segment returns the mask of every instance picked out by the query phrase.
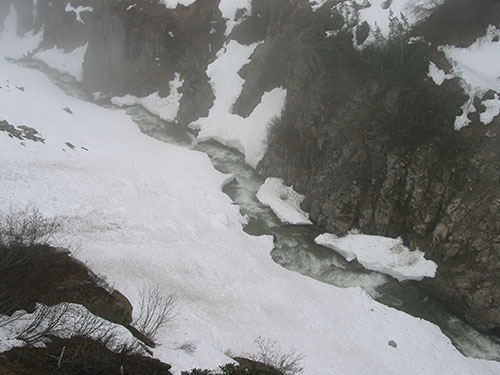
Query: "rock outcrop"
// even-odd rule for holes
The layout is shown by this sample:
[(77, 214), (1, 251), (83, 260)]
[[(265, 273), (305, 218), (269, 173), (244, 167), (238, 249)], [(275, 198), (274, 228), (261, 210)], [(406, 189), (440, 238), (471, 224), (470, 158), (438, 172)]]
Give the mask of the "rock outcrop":
[[(312, 16), (309, 26), (296, 35), (284, 85), (288, 89), (287, 105), (281, 120), (274, 130), (268, 152), (259, 168), (264, 175), (281, 177), (307, 197), (302, 207), (309, 211), (313, 221), (340, 236), (353, 228), (361, 229), (364, 233), (403, 237), (408, 246), (425, 251), (427, 257), (440, 265), (435, 279), (427, 279), (422, 285), (451, 309), (481, 330), (500, 332), (500, 213), (498, 209), (500, 172), (500, 140), (496, 135), (500, 129), (500, 122), (498, 118), (486, 128), (476, 118), (472, 125), (459, 131), (453, 130), (453, 122), (466, 98), (456, 79), (437, 87), (427, 76), (428, 60), (443, 61), (442, 57), (434, 47), (415, 44), (403, 46), (412, 58), (386, 67), (388, 73), (379, 73), (375, 63), (387, 50), (357, 52), (352, 46), (351, 39), (340, 32), (328, 41), (320, 36), (321, 11)], [(452, 22), (446, 16), (466, 6), (462, 1), (450, 2), (414, 32), (426, 32), (426, 40), (442, 42), (447, 38), (437, 26)], [(498, 5), (485, 0), (481, 12), (475, 12), (476, 24), (487, 25), (492, 13), (499, 15)], [(467, 45), (476, 40), (468, 34), (460, 33), (462, 45)]]
[(103, 280), (91, 272), (85, 265), (68, 255), (66, 251), (43, 245), (36, 245), (27, 247), (0, 248), (0, 261), (3, 265), (0, 281), (2, 288), (2, 301), (7, 301), (0, 308), (7, 308), (11, 311), (0, 311), (0, 313), (11, 313), (16, 310), (34, 311), (37, 302), (50, 306), (65, 302), (81, 304), (94, 314), (112, 322), (128, 326), (132, 321), (132, 306), (126, 297), (116, 290), (111, 291), (103, 285)]

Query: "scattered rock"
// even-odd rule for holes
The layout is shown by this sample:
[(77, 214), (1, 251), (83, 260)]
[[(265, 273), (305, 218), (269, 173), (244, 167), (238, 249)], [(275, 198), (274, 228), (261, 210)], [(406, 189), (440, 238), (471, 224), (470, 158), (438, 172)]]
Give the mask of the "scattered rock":
[(394, 348), (397, 348), (397, 345), (395, 341), (392, 340), (388, 342), (388, 345)]
[(24, 92), (24, 90), (25, 92), (24, 87), (20, 86), (16, 86), (17, 89)]
[(9, 137), (14, 138), (21, 140), (25, 140), (25, 139), (37, 142), (45, 143), (45, 139), (39, 136), (39, 134), (37, 130), (33, 128), (27, 126), (21, 125), (16, 127), (10, 124), (4, 120), (0, 120), (0, 130), (8, 133)]
[(65, 107), (63, 110), (68, 113), (71, 114), (73, 114), (72, 110), (68, 107)]
[(69, 148), (73, 150), (74, 148), (75, 150), (75, 146), (69, 142), (65, 142), (65, 143)]

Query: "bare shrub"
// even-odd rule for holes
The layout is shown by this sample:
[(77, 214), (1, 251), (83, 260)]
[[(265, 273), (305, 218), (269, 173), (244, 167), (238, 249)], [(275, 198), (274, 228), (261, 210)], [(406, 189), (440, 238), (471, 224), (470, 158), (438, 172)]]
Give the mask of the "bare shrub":
[(17, 309), (18, 300), (14, 297), (8, 296), (3, 291), (0, 295), (0, 328), (7, 326), (11, 324), (22, 317), (22, 314), (14, 314)]
[(194, 354), (197, 348), (198, 344), (199, 343), (195, 340), (190, 340), (178, 345), (180, 346), (175, 347), (175, 350), (181, 350), (188, 354)]
[(31, 345), (41, 342), (46, 337), (50, 335), (55, 335), (62, 325), (64, 317), (68, 311), (70, 305), (67, 303), (63, 303), (51, 307), (43, 305), (39, 305), (35, 312), (29, 316), (24, 325), (17, 334), (16, 338), (25, 342)]
[[(29, 257), (27, 253), (22, 253), (5, 248), (0, 248), (0, 280), (3, 281), (1, 277), (6, 271), (14, 269), (20, 269), (25, 268), (30, 261)], [(2, 244), (0, 241), (0, 247)]]
[(90, 311), (86, 310), (85, 312), (80, 312), (74, 319), (72, 327), (72, 334), (75, 336), (88, 337), (92, 337), (99, 340), (104, 340), (111, 335), (114, 334), (114, 328), (112, 324), (108, 321), (94, 315)]
[(305, 355), (292, 350), (284, 353), (276, 341), (269, 338), (263, 338), (259, 336), (254, 342), (257, 346), (258, 350), (257, 354), (248, 356), (251, 360), (262, 363), (271, 369), (275, 369), (284, 374), (285, 375), (292, 375), (299, 374), (303, 371), (303, 367), (299, 363), (304, 359)]
[(151, 341), (154, 342), (156, 336), (159, 331), (175, 318), (176, 314), (176, 297), (172, 295), (165, 295), (161, 292), (160, 287), (157, 285), (144, 290), (141, 294), (139, 309), (139, 317), (134, 321), (133, 326)]
[(49, 219), (44, 217), (39, 210), (31, 205), (29, 205), (18, 211), (11, 211), (6, 216), (0, 217), (0, 246), (9, 248), (25, 246), (30, 246), (42, 244), (47, 244), (58, 230), (60, 230), (61, 224), (55, 219)]

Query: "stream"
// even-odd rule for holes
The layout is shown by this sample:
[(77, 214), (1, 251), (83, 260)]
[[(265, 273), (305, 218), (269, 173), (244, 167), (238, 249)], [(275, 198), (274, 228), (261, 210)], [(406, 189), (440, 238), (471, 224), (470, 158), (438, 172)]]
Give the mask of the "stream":
[[(400, 282), (386, 275), (365, 269), (355, 261), (350, 263), (332, 250), (315, 244), (314, 238), (325, 231), (316, 226), (283, 225), (271, 210), (260, 203), (256, 197), (257, 191), (264, 181), (252, 168), (245, 164), (244, 156), (237, 151), (213, 141), (198, 143), (190, 130), (177, 124), (164, 121), (140, 106), (133, 106), (121, 109), (111, 105), (108, 99), (97, 103), (111, 109), (124, 110), (137, 124), (143, 133), (162, 141), (206, 153), (216, 169), (223, 173), (233, 175), (234, 179), (222, 189), (240, 208), (241, 213), (249, 219), (244, 229), (248, 233), (254, 235), (273, 235), (275, 246), (271, 254), (273, 260), (287, 269), (338, 287), (361, 287), (378, 302), (405, 312), (415, 317), (427, 320), (439, 326), (443, 332), (464, 355), (479, 358), (500, 361), (500, 338), (479, 332), (444, 308), (441, 304), (416, 286), (417, 282)], [(25, 59), (17, 62), (19, 65), (41, 71), (55, 84), (71, 96), (85, 100), (95, 102), (94, 98), (82, 90), (81, 84), (69, 76), (58, 72), (39, 62)]]

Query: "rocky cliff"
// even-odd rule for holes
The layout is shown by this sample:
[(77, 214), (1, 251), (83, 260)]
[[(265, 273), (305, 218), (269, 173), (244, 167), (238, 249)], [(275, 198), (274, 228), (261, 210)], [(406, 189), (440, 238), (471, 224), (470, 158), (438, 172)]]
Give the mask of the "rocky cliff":
[[(287, 107), (273, 134), (268, 152), (259, 168), (264, 175), (281, 177), (307, 196), (304, 206), (315, 222), (332, 232), (341, 235), (354, 228), (360, 229), (365, 233), (402, 237), (411, 248), (420, 248), (439, 265), (436, 278), (424, 281), (423, 285), (451, 309), (482, 330), (499, 330), (500, 325), (500, 241), (499, 139), (497, 135), (500, 125), (498, 118), (486, 128), (480, 123), (477, 115), (469, 126), (458, 131), (454, 130), (453, 122), (466, 98), (456, 79), (437, 87), (427, 75), (428, 60), (440, 62), (444, 59), (435, 46), (448, 43), (469, 46), (489, 24), (498, 23), (500, 10), (498, 2), (480, 2), (449, 1), (413, 31), (412, 37), (424, 36), (426, 43), (395, 43), (393, 47), (359, 51), (352, 47), (351, 37), (340, 32), (333, 38), (326, 38), (321, 34), (332, 27), (331, 23), (321, 28), (321, 11), (312, 14), (309, 24), (297, 34), (284, 82), (288, 88)], [(400, 58), (390, 48), (404, 50), (405, 55)]]
[[(281, 85), (287, 89), (287, 103), (281, 118), (274, 122), (267, 153), (257, 169), (264, 175), (282, 177), (307, 197), (304, 204), (314, 222), (331, 232), (341, 235), (352, 229), (360, 229), (366, 233), (402, 237), (411, 248), (419, 248), (439, 265), (436, 278), (421, 284), (454, 311), (482, 330), (500, 332), (500, 160), (499, 117), (486, 127), (480, 123), (477, 113), (470, 116), (472, 123), (458, 131), (452, 126), (466, 97), (456, 78), (437, 86), (428, 76), (429, 60), (446, 71), (451, 68), (438, 46), (448, 44), (466, 47), (483, 35), (487, 26), (500, 24), (500, 4), (493, 0), (470, 1), (449, 0), (410, 30), (402, 29), (381, 44), (360, 48), (368, 34), (366, 26), (353, 28), (346, 13), (332, 11), (333, 1), (314, 12), (308, 0), (252, 0), (252, 13), (242, 10), (236, 14), (240, 22), (228, 36), (242, 44), (259, 43), (250, 61), (239, 73), (245, 82), (241, 95), (233, 106), (233, 112), (246, 118), (259, 103), (263, 94)], [(31, 1), (10, 1), (23, 16), (18, 32), (22, 34), (31, 29), (44, 30), (43, 48), (57, 46), (69, 51), (88, 42), (85, 58), (83, 84), (89, 92), (99, 91), (109, 95), (133, 94), (143, 96), (158, 91), (162, 97), (169, 94), (169, 83), (178, 71), (183, 78), (182, 97), (177, 121), (185, 125), (208, 113), (214, 98), (206, 71), (225, 41), (226, 24), (215, 0), (199, 0), (190, 5), (169, 9), (153, 0), (117, 1), (72, 1), (73, 5), (91, 6), (94, 11), (82, 13), (82, 23), (66, 10), (67, 1), (39, 0), (35, 13)], [(10, 5), (4, 1), (0, 13), (5, 14)], [(477, 109), (481, 100), (493, 96), (491, 92), (478, 99)]]

